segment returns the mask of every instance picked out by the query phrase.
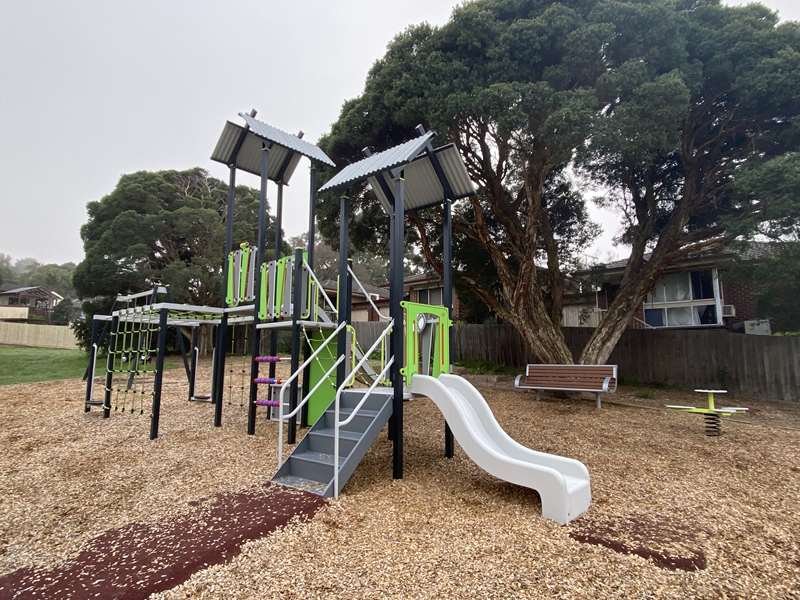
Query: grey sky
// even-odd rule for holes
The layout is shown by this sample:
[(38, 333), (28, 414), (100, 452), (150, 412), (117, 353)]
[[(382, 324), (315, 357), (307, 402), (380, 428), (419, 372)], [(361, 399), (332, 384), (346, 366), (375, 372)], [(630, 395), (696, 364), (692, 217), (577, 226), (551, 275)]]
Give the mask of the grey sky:
[[(438, 25), (446, 21), (456, 1), (404, 0), (402, 10), (389, 10), (386, 3), (373, 0), (306, 0), (284, 1), (244, 0), (217, 2), (146, 0), (60, 2), (4, 2), (0, 12), (0, 171), (4, 185), (0, 202), (0, 251), (19, 257), (32, 256), (44, 262), (79, 261), (83, 254), (78, 228), (86, 221), (85, 204), (110, 192), (121, 174), (136, 171), (201, 166), (223, 179), (225, 170), (208, 159), (223, 122), (254, 106), (264, 120), (292, 132), (303, 129), (308, 139), (316, 140), (336, 118), (343, 101), (360, 93), (368, 69), (383, 53), (390, 39), (409, 24), (427, 21)], [(285, 231), (291, 236), (306, 230), (307, 167), (297, 171), (286, 197)], [(593, 211), (604, 225), (604, 235), (590, 252), (598, 258), (620, 253), (609, 244), (619, 221), (614, 215)], [(794, 0), (766, 0), (786, 18), (800, 19), (800, 5)], [(242, 174), (240, 182), (257, 186), (255, 178)]]

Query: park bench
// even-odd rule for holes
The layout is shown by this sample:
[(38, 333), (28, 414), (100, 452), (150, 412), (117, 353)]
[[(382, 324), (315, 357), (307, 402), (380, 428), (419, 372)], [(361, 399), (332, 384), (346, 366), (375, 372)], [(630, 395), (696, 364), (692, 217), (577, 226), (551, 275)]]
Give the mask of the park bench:
[(596, 407), (601, 408), (601, 394), (615, 392), (617, 387), (617, 365), (565, 365), (543, 364), (528, 364), (524, 375), (517, 375), (514, 386), (519, 389), (532, 389), (537, 391), (537, 395), (540, 390), (587, 392), (596, 394)]

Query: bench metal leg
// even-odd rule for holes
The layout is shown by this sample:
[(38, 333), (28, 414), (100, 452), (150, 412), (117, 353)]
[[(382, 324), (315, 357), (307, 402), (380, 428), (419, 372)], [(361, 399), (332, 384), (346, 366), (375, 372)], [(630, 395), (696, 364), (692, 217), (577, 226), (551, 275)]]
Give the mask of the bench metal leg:
[(601, 393), (597, 393), (596, 396), (596, 408), (601, 410), (602, 406)]

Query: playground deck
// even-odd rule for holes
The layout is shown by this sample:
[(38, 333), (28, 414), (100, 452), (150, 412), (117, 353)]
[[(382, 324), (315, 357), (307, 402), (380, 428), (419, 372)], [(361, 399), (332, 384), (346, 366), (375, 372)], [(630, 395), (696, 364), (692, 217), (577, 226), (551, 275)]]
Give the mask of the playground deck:
[[(391, 481), (391, 446), (382, 434), (336, 503), (322, 508), (310, 522), (293, 524), (248, 543), (228, 562), (199, 571), (160, 598), (334, 597), (642, 597), (792, 597), (800, 587), (800, 513), (800, 408), (763, 404), (754, 399), (740, 399), (754, 414), (727, 421), (724, 436), (712, 440), (703, 435), (701, 422), (662, 409), (663, 404), (692, 401), (692, 392), (623, 389), (598, 412), (588, 400), (534, 400), (533, 395), (491, 388), (484, 392), (502, 426), (523, 445), (583, 460), (592, 474), (593, 505), (587, 514), (564, 528), (541, 518), (536, 493), (495, 480), (471, 463), (458, 448), (452, 463), (441, 456), (441, 420), (430, 400), (412, 399), (406, 410), (406, 478)], [(275, 428), (259, 420), (257, 437), (245, 436), (246, 409), (226, 407), (224, 428), (214, 431), (210, 425), (212, 406), (185, 401), (183, 374), (176, 369), (166, 373), (161, 437), (152, 443), (146, 439), (147, 415), (116, 415), (102, 425), (98, 413), (80, 413), (82, 383), (77, 380), (0, 387), (0, 410), (5, 424), (0, 433), (0, 577), (25, 567), (58, 568), (113, 529), (146, 526), (152, 530), (195, 514), (213, 498), (248, 490), (268, 480), (275, 468)]]

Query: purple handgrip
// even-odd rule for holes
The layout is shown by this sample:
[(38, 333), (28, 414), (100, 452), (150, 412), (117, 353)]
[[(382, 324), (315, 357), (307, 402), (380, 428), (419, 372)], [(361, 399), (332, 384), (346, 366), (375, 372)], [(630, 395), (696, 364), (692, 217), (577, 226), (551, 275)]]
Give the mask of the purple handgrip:
[(255, 357), (255, 362), (262, 363), (275, 363), (280, 362), (281, 358), (282, 357), (270, 355), (264, 355)]
[(276, 407), (279, 405), (278, 401), (274, 400), (269, 400), (266, 399), (262, 400), (256, 400), (255, 403), (256, 406), (261, 406)]

